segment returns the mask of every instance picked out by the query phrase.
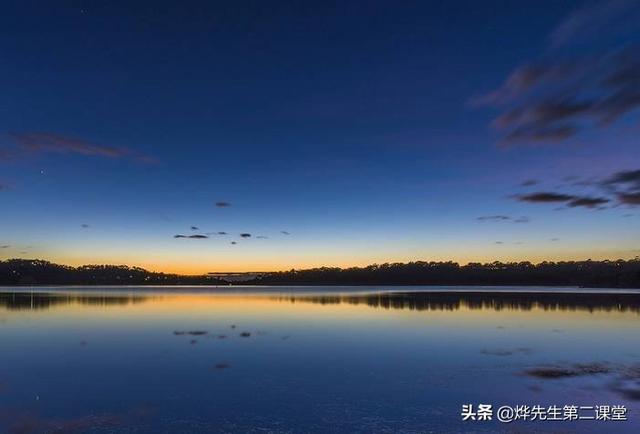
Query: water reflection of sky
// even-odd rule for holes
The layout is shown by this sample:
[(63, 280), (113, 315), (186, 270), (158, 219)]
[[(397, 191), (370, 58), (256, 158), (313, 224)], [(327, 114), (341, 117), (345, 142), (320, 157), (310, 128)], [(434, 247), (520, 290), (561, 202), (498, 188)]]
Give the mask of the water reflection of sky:
[[(565, 405), (626, 404), (631, 421), (609, 425), (587, 421), (513, 423), (511, 429), (637, 432), (640, 385), (633, 371), (640, 363), (640, 296), (636, 294), (573, 295), (493, 293), (396, 293), (329, 291), (266, 291), (211, 293), (203, 291), (138, 291), (132, 288), (118, 291), (43, 290), (0, 293), (0, 432), (140, 432), (201, 432), (234, 431), (318, 432), (330, 430), (345, 432), (425, 431), (458, 432), (462, 430), (495, 431), (506, 427), (492, 423), (462, 423), (459, 416), (462, 403)], [(596, 363), (609, 373), (545, 380), (525, 374), (530, 370), (548, 366), (564, 368)]]

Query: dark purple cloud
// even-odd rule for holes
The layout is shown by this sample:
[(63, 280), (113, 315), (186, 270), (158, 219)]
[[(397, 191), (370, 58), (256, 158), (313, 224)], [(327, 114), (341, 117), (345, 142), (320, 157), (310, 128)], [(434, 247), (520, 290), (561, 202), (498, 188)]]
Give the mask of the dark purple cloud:
[(567, 202), (576, 199), (576, 197), (572, 195), (563, 194), (551, 192), (538, 192), (534, 193), (516, 196), (519, 201), (537, 203), (544, 203)]
[(620, 187), (631, 190), (640, 190), (640, 170), (630, 170), (628, 171), (621, 171), (614, 174), (608, 178), (603, 181), (603, 185), (606, 186)]
[(619, 193), (618, 196), (619, 201), (623, 204), (628, 205), (635, 206), (639, 206), (640, 204), (640, 192), (632, 192), (628, 193)]
[(580, 196), (551, 192), (538, 192), (536, 193), (528, 194), (516, 196), (517, 200), (524, 202), (535, 203), (565, 203), (569, 207), (576, 207), (597, 208), (610, 202), (610, 199), (602, 197)]

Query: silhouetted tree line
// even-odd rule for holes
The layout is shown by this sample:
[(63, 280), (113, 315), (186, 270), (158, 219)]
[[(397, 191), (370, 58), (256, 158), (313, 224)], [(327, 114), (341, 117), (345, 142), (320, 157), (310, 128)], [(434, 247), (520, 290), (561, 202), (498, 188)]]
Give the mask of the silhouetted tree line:
[(462, 266), (454, 262), (418, 262), (383, 264), (349, 268), (320, 268), (268, 273), (247, 283), (262, 285), (490, 285), (567, 286), (627, 288), (640, 288), (640, 259), (636, 258), (632, 260), (547, 262), (536, 264), (529, 262), (520, 262), (506, 263), (496, 262), (484, 264), (478, 263), (471, 263)]
[(246, 282), (231, 282), (209, 275), (189, 276), (151, 272), (137, 267), (102, 265), (89, 265), (77, 267), (64, 266), (41, 260), (29, 260), (13, 259), (0, 262), (0, 285), (35, 285), (39, 284), (58, 285), (217, 285), (240, 284), (269, 285), (490, 285), (567, 286), (627, 288), (640, 288), (640, 258), (635, 260), (544, 262), (537, 264), (528, 262), (506, 263), (496, 262), (484, 264), (472, 263), (462, 266), (454, 262), (418, 262), (383, 264), (349, 268), (320, 268), (267, 273)]
[(226, 284), (226, 282), (211, 276), (190, 276), (152, 272), (138, 267), (103, 265), (89, 265), (74, 267), (56, 264), (42, 260), (33, 260), (11, 259), (4, 261), (0, 261), (0, 285), (136, 285), (207, 285)]

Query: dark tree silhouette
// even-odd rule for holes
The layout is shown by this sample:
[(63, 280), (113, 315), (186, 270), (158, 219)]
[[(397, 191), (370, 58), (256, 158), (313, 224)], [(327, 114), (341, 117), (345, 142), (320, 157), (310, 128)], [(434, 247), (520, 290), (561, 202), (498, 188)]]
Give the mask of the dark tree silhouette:
[(635, 260), (546, 262), (535, 264), (528, 262), (520, 262), (506, 263), (496, 262), (484, 264), (472, 263), (462, 266), (454, 262), (418, 262), (385, 264), (343, 269), (326, 267), (313, 269), (268, 273), (257, 278), (249, 283), (263, 285), (447, 285), (490, 285), (565, 286), (628, 288), (640, 288), (640, 258)]
[(226, 281), (219, 277), (210, 275), (192, 276), (151, 272), (137, 267), (102, 265), (89, 265), (77, 267), (64, 266), (41, 260), (29, 260), (13, 259), (0, 262), (0, 285), (56, 284), (61, 285), (210, 285), (244, 284), (265, 285), (503, 285), (640, 288), (640, 258), (635, 260), (544, 262), (537, 264), (527, 262), (502, 263), (498, 262), (484, 264), (472, 263), (462, 266), (454, 262), (417, 262), (371, 265), (366, 267), (340, 268), (321, 268), (264, 273), (250, 280), (242, 282)]
[(0, 285), (114, 285), (213, 285), (226, 283), (218, 278), (211, 276), (189, 276), (151, 272), (138, 267), (103, 265), (89, 265), (74, 267), (56, 264), (42, 260), (33, 260), (11, 259), (4, 261), (0, 261)]

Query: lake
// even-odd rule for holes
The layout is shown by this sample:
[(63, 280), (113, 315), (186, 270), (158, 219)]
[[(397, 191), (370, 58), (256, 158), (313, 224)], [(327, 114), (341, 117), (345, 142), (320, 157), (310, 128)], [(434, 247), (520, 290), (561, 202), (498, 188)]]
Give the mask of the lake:
[[(60, 433), (359, 432), (374, 433), (408, 432), (640, 432), (640, 293), (632, 291), (581, 291), (569, 288), (406, 288), (362, 287), (260, 288), (250, 287), (216, 288), (186, 287), (176, 288), (0, 288), (0, 433)], [(509, 412), (504, 409), (503, 422), (497, 420), (498, 407), (519, 407), (518, 419), (508, 423)], [(491, 420), (479, 420), (478, 405), (491, 404)], [(549, 420), (557, 405), (564, 421)], [(538, 406), (538, 419), (531, 421), (533, 407)], [(468, 420), (463, 420), (463, 404), (474, 406), (465, 410)]]

